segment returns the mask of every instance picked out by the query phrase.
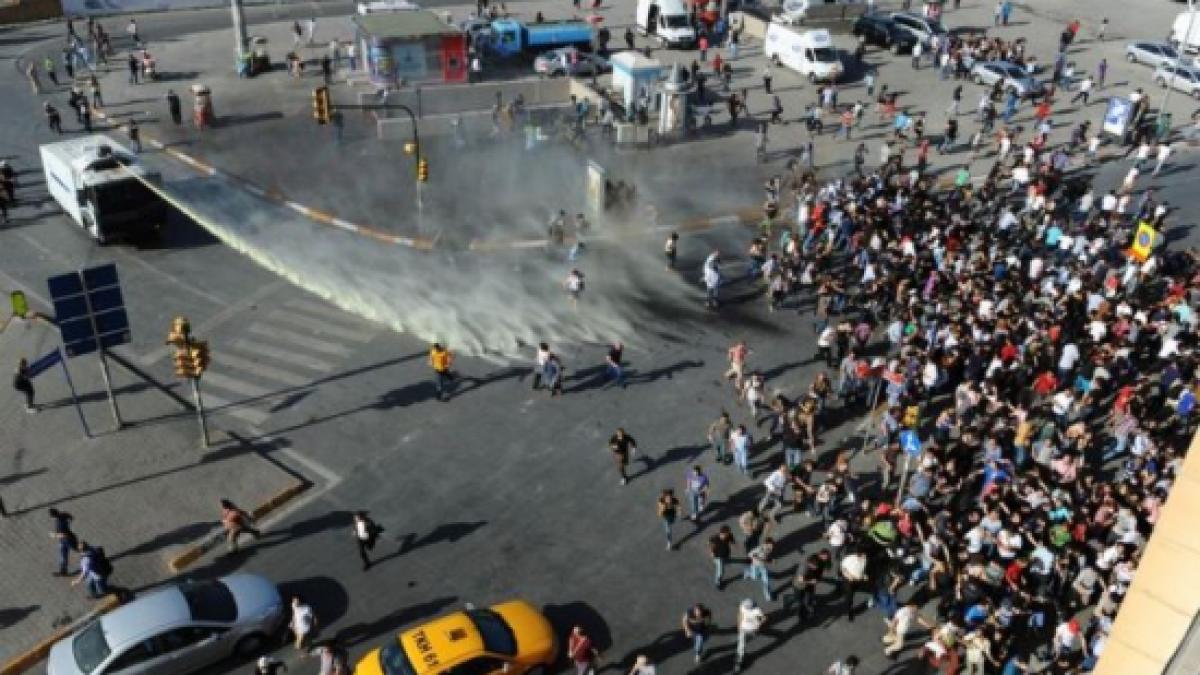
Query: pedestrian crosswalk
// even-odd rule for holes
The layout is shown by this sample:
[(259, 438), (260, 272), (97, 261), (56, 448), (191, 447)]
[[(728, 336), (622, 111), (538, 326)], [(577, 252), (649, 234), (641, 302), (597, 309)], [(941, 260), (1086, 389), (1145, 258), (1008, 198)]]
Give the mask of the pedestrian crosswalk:
[(244, 326), (244, 336), (213, 347), (211, 365), (201, 380), (205, 407), (212, 415), (228, 415), (257, 426), (265, 423), (272, 413), (287, 406), (283, 401), (294, 400), (299, 390), (319, 380), (384, 330), (380, 327), (316, 300), (294, 298), (286, 301), (278, 308)]

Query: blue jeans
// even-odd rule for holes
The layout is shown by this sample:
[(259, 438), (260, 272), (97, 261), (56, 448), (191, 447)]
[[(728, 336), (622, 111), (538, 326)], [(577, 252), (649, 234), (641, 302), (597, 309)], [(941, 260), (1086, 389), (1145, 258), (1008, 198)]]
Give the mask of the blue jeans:
[(1128, 434), (1114, 438), (1106, 448), (1102, 456), (1102, 462), (1107, 462), (1124, 454), (1128, 443)]
[(718, 462), (722, 462), (727, 454), (726, 442), (722, 440), (716, 440), (712, 444), (716, 452), (716, 457)]
[(734, 463), (742, 474), (749, 476), (750, 474), (748, 463), (748, 450), (743, 448), (735, 448), (733, 453), (734, 457)]
[(608, 364), (606, 367), (606, 378), (612, 380), (618, 385), (625, 386), (625, 378), (622, 366)]
[(68, 570), (69, 558), (71, 548), (68, 541), (65, 539), (59, 539), (59, 546), (58, 550), (59, 556), (59, 573), (65, 576)]
[(702, 493), (698, 492), (689, 492), (688, 495), (689, 502), (691, 509), (691, 516), (698, 517), (704, 506)]
[(665, 517), (661, 519), (662, 521), (667, 544), (672, 545), (672, 527), (674, 522), (674, 518), (667, 518)]
[(751, 564), (743, 573), (743, 578), (752, 580), (757, 579), (761, 582), (764, 597), (768, 602), (772, 601), (769, 573), (766, 567), (762, 565)]
[(442, 399), (447, 398), (450, 381), (450, 375), (448, 371), (435, 371), (435, 381), (437, 392), (437, 398)]
[(693, 651), (695, 656), (698, 658), (703, 655), (705, 644), (707, 639), (707, 635), (695, 631), (692, 636)]
[(86, 580), (89, 592), (93, 597), (100, 597), (108, 594), (108, 591), (105, 579), (95, 574), (90, 574)]
[(798, 466), (802, 460), (802, 450), (798, 447), (793, 447), (784, 445), (785, 463), (791, 468)]

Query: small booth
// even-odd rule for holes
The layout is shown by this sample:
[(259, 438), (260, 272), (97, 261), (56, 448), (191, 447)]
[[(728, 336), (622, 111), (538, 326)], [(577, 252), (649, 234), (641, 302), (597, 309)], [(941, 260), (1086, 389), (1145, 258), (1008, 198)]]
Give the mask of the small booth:
[(696, 86), (679, 63), (674, 63), (665, 81), (661, 84), (659, 89), (661, 100), (658, 133), (665, 137), (681, 132), (686, 129), (690, 107), (689, 96)]
[(397, 85), (401, 83), (433, 83), (466, 82), (468, 73), (467, 40), (462, 30), (445, 22), (434, 13), (424, 10), (399, 11), (372, 13), (354, 16), (353, 21), (356, 27), (355, 41), (363, 58), (372, 83), (383, 85)]
[(611, 58), (612, 72), (612, 86), (620, 94), (624, 107), (628, 109), (645, 94), (648, 101), (652, 101), (663, 72), (663, 66), (658, 60), (646, 57), (639, 52), (632, 50), (618, 52)]
[(190, 86), (194, 97), (193, 104), (193, 121), (196, 128), (202, 130), (209, 127), (213, 124), (215, 117), (211, 95), (211, 91), (204, 83), (197, 83)]

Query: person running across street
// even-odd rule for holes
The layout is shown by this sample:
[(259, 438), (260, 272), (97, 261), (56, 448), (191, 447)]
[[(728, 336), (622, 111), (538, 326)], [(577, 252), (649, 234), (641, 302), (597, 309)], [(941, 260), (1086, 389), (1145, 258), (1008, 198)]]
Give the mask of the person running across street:
[(438, 343), (433, 343), (429, 353), (429, 363), (434, 372), (437, 399), (443, 403), (450, 399), (449, 388), (453, 378), (451, 370), (453, 362), (453, 353)]
[(220, 499), (221, 511), (221, 522), (226, 534), (226, 541), (231, 552), (238, 552), (238, 539), (242, 533), (251, 535), (257, 541), (261, 536), (261, 532), (252, 526), (253, 519), (250, 514), (238, 507), (228, 499)]

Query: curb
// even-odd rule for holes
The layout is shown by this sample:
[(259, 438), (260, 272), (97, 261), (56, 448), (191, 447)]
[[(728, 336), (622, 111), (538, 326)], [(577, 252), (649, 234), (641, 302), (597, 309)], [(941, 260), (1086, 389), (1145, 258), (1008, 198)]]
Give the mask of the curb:
[(86, 623), (101, 615), (114, 609), (122, 603), (116, 593), (110, 593), (97, 603), (93, 609), (67, 625), (58, 628), (49, 636), (42, 640), (32, 648), (11, 659), (0, 668), (0, 675), (20, 675), (47, 658), (49, 652), (53, 645)]
[[(206, 553), (216, 547), (224, 537), (224, 530), (218, 526), (214, 531), (169, 560), (168, 566), (172, 573), (178, 573), (195, 562)], [(258, 520), (263, 518), (312, 487), (312, 483), (305, 480), (299, 480), (291, 486), (276, 494), (250, 511), (252, 518)], [(0, 675), (7, 675), (7, 672), (0, 672)]]

